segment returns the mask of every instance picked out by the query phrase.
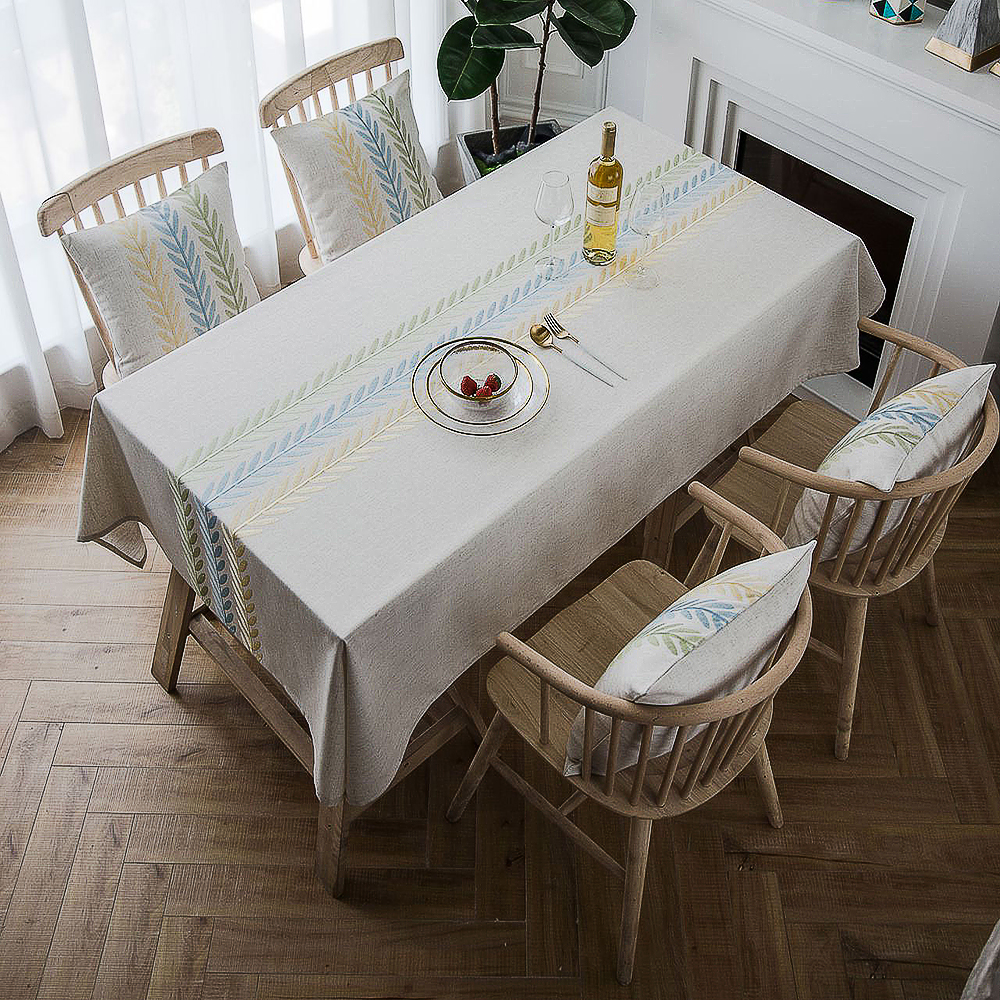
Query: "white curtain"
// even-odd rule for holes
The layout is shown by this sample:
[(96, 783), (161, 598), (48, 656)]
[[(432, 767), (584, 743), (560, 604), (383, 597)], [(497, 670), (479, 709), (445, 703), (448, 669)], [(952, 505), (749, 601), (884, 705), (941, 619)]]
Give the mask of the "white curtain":
[(402, 39), (411, 71), (415, 116), (433, 166), (454, 122), (475, 127), (479, 108), (449, 108), (436, 81), (436, 51), (447, 25), (465, 11), (457, 0), (13, 0), (0, 0), (0, 450), (22, 431), (38, 425), (50, 436), (61, 435), (60, 406), (87, 406), (96, 389), (92, 359), (103, 355), (56, 238), (41, 238), (35, 216), (43, 199), (68, 181), (107, 160), (142, 145), (192, 128), (214, 126), (221, 132), (226, 149), (238, 228), (262, 295), (274, 291), (279, 285), (275, 231), (290, 231), (295, 216), (273, 143), (257, 124), (260, 97), (304, 66), (366, 41), (395, 34)]

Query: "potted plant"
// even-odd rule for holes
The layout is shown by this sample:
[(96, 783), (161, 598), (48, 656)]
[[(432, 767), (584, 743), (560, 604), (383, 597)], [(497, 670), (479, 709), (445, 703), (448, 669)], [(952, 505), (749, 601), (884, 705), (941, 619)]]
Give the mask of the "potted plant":
[[(466, 100), (490, 91), (490, 130), (459, 136), (459, 149), (467, 184), (560, 132), (558, 122), (538, 122), (546, 53), (553, 30), (560, 35), (573, 53), (589, 66), (598, 66), (606, 51), (621, 44), (630, 33), (636, 13), (626, 0), (463, 0), (470, 13), (451, 26), (442, 40), (437, 62), (439, 80), (448, 100)], [(531, 117), (528, 125), (501, 128), (499, 120), (497, 80), (504, 64), (506, 49), (539, 48), (539, 57)], [(540, 39), (519, 25), (536, 17), (540, 20)]]

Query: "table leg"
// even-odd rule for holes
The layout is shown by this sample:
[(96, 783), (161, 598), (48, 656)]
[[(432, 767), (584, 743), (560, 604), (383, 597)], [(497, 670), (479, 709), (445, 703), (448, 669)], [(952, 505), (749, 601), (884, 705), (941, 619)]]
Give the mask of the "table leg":
[(344, 892), (346, 876), (346, 866), (344, 858), (350, 820), (347, 806), (342, 800), (337, 806), (326, 806), (320, 803), (318, 807), (318, 821), (315, 872), (316, 876), (334, 897), (340, 897)]
[(171, 568), (151, 669), (152, 675), (169, 694), (175, 692), (177, 679), (194, 603), (194, 592), (175, 568)]
[(460, 708), (469, 721), (469, 728), (475, 738), (480, 739), (484, 736), (487, 727), (481, 713), (473, 698), (468, 695), (460, 686), (460, 681), (448, 688), (447, 693), (454, 704)]
[(665, 569), (668, 566), (672, 549), (677, 511), (683, 491), (679, 491), (672, 494), (646, 517), (644, 524), (644, 536), (642, 557)]

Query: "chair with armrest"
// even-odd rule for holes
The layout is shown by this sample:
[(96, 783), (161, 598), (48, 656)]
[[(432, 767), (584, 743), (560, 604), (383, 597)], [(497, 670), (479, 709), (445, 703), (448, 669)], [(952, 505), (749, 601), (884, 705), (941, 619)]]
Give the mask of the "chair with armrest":
[[(687, 592), (692, 576), (684, 584), (652, 563), (639, 560), (625, 565), (524, 642), (507, 633), (499, 634), (496, 647), (508, 655), (489, 672), (486, 689), (498, 710), (448, 810), (448, 819), (458, 820), (490, 766), (597, 861), (625, 881), (616, 975), (623, 985), (631, 982), (652, 821), (685, 813), (712, 798), (752, 762), (772, 826), (782, 826), (781, 810), (765, 743), (774, 695), (805, 653), (811, 628), (812, 608), (808, 587), (803, 590), (790, 621), (775, 623), (780, 636), (760, 677), (733, 693), (700, 703), (661, 705), (634, 702), (605, 693), (594, 686), (618, 651), (660, 612)], [(584, 723), (580, 774), (566, 777), (573, 789), (566, 800), (557, 807), (497, 756), (511, 730), (561, 775), (574, 722), (582, 710)], [(766, 552), (782, 552), (785, 544), (765, 526), (697, 482), (688, 492), (728, 526), (704, 568), (706, 578), (717, 572), (733, 531), (740, 530)], [(572, 822), (569, 815), (586, 799), (629, 819), (627, 858), (623, 866)], [(650, 754), (655, 727), (675, 728), (672, 750), (660, 757)], [(619, 770), (627, 740), (626, 731), (642, 733), (635, 764)], [(595, 764), (595, 727), (611, 728), (602, 765)]]
[[(982, 466), (998, 439), (998, 410), (992, 395), (987, 392), (976, 431), (959, 460), (944, 471), (900, 482), (886, 492), (858, 482), (826, 476), (814, 471), (856, 422), (825, 404), (802, 400), (792, 403), (752, 446), (741, 448), (738, 462), (713, 485), (720, 494), (784, 536), (799, 498), (808, 489), (824, 495), (824, 515), (817, 534), (810, 585), (845, 600), (847, 619), (842, 653), (813, 637), (809, 647), (842, 670), (835, 747), (836, 757), (844, 760), (848, 755), (869, 598), (891, 594), (920, 575), (929, 625), (938, 625), (940, 614), (932, 560), (947, 530), (948, 516), (973, 474)], [(930, 377), (965, 367), (954, 354), (913, 335), (863, 317), (858, 329), (893, 345), (869, 407), (869, 415), (882, 405), (889, 385), (905, 351), (931, 364)], [(834, 555), (821, 559), (835, 512), (843, 519), (843, 502), (848, 503), (844, 533)], [(707, 508), (712, 527), (695, 565), (707, 561), (718, 538), (727, 530), (724, 521)], [(736, 530), (735, 539), (752, 550), (756, 541)]]

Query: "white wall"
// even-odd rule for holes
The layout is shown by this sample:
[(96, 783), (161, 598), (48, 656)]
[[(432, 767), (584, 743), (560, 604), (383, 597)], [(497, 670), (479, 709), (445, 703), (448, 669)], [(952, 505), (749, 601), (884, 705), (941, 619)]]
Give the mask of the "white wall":
[(630, 0), (637, 16), (633, 29), (626, 41), (608, 54), (609, 68), (607, 91), (607, 103), (643, 121), (647, 72), (652, 28), (653, 0)]

